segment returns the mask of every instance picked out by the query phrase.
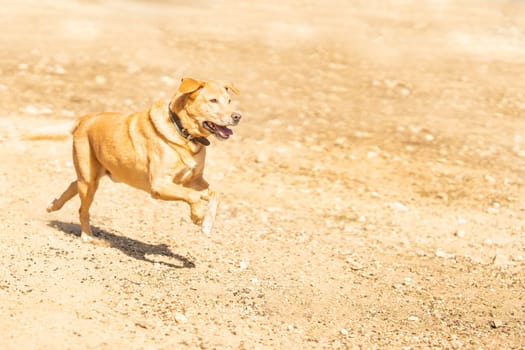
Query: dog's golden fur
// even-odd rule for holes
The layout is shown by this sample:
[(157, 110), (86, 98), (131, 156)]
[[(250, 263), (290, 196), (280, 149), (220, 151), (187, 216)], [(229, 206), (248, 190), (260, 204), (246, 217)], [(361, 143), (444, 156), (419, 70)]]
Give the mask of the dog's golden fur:
[(89, 222), (89, 209), (102, 176), (107, 175), (114, 180), (148, 192), (153, 198), (165, 200), (180, 200), (188, 203), (191, 209), (191, 219), (196, 224), (201, 224), (205, 213), (207, 202), (213, 193), (203, 176), (205, 162), (206, 146), (194, 140), (184, 137), (170, 117), (170, 110), (179, 119), (182, 126), (193, 138), (205, 138), (213, 134), (218, 138), (225, 139), (231, 135), (231, 130), (226, 126), (237, 125), (241, 117), (239, 113), (233, 110), (229, 92), (239, 93), (231, 83), (212, 81), (206, 82), (184, 77), (174, 97), (169, 101), (154, 103), (148, 110), (127, 115), (109, 112), (89, 114), (80, 118), (73, 131), (73, 158), (77, 179), (71, 183), (61, 196), (54, 200), (47, 208), (49, 212), (58, 210), (70, 199), (78, 194), (81, 202), (79, 213), (81, 228), (81, 235), (84, 241), (94, 241)]

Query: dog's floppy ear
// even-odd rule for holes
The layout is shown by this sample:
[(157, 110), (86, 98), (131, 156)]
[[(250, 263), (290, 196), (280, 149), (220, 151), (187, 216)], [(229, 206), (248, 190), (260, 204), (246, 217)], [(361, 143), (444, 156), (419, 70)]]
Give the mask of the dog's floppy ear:
[(205, 85), (205, 82), (193, 79), (194, 78), (182, 78), (181, 83), (178, 89), (181, 93), (186, 94), (191, 93), (199, 89)]
[(240, 94), (240, 91), (236, 88), (232, 82), (228, 82), (224, 83), (224, 86), (227, 90), (232, 92), (237, 95)]

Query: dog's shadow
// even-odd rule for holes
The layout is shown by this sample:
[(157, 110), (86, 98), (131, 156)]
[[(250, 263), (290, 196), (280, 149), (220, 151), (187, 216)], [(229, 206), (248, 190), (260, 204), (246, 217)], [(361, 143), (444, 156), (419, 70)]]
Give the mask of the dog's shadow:
[[(96, 237), (108, 243), (110, 247), (115, 248), (127, 255), (135, 259), (153, 263), (159, 263), (174, 268), (195, 268), (195, 263), (189, 259), (181, 255), (172, 252), (166, 244), (157, 244), (157, 245), (145, 243), (140, 241), (108, 232), (95, 226), (91, 226)], [(62, 221), (53, 220), (48, 223), (49, 226), (60, 230), (64, 233), (80, 237), (80, 225), (78, 224), (61, 222)], [(177, 260), (181, 263), (180, 265), (162, 261), (156, 261), (148, 258), (147, 255), (156, 255)]]

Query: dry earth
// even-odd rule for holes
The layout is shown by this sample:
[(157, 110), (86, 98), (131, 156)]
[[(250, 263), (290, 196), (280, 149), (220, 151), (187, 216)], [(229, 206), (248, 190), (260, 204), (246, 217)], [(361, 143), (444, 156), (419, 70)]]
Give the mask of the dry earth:
[[(521, 1), (322, 1), (130, 1), (3, 0), (0, 15), (0, 160), (0, 349), (302, 349), (309, 348), (358, 349), (518, 349), (525, 347), (525, 2)], [(80, 243), (76, 198), (57, 213), (47, 214), (44, 207), (74, 178), (69, 139), (27, 140), (27, 135), (67, 128), (82, 112), (107, 110), (132, 111), (146, 108), (152, 101), (172, 95), (181, 76), (233, 80), (242, 92), (239, 101), (245, 117), (228, 142), (213, 142), (208, 155), (207, 178), (223, 194), (214, 233), (208, 238), (189, 222), (186, 204), (154, 201), (147, 194), (107, 180), (102, 183), (91, 212), (97, 234), (112, 244), (110, 249)]]

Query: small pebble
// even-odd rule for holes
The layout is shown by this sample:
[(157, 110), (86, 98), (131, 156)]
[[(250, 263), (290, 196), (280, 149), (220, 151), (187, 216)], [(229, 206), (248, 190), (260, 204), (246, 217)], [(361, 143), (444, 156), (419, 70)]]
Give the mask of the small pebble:
[(450, 259), (456, 258), (455, 257), (455, 255), (450, 253), (445, 252), (442, 250), (438, 248), (435, 253), (436, 256), (441, 258)]
[(143, 322), (138, 321), (134, 323), (136, 324), (135, 325), (139, 327), (144, 329), (148, 329), (148, 326)]
[(30, 114), (38, 114), (39, 112), (39, 111), (35, 106), (29, 105), (22, 109), (23, 112)]
[(345, 142), (346, 144), (347, 138), (345, 137), (339, 137), (335, 140), (335, 144), (338, 145), (343, 145)]
[(426, 255), (425, 251), (421, 249), (417, 249), (416, 252), (417, 255), (420, 256), (426, 256)]
[(409, 208), (401, 203), (399, 202), (393, 202), (395, 203), (391, 203), (390, 206), (391, 208), (397, 211), (401, 211), (404, 212), (409, 211)]
[(488, 213), (491, 214), (498, 214), (499, 212), (499, 208), (493, 207), (489, 207), (487, 210)]
[(434, 136), (431, 134), (425, 134), (425, 140), (429, 142), (433, 141), (434, 140)]
[(100, 75), (97, 75), (95, 78), (95, 83), (98, 85), (105, 85), (107, 81), (107, 80), (104, 76)]
[(503, 326), (503, 322), (500, 320), (498, 319), (494, 319), (489, 322), (491, 328), (499, 328)]
[(400, 92), (403, 96), (407, 96), (411, 94), (411, 91), (407, 88), (402, 88), (401, 87)]
[(486, 181), (492, 184), (496, 183), (496, 181), (494, 177), (490, 175), (486, 175), (485, 178)]
[(66, 70), (61, 66), (56, 66), (54, 70), (55, 73), (61, 75), (65, 74), (66, 72)]
[(186, 316), (184, 314), (177, 312), (175, 315), (175, 320), (179, 323), (184, 323), (188, 321)]
[(512, 257), (512, 261), (519, 262), (521, 262), (525, 260), (523, 256), (521, 255), (513, 255)]
[(349, 265), (350, 269), (356, 271), (363, 269), (364, 269), (364, 266), (360, 263), (349, 257), (346, 260), (346, 261)]
[(494, 257), (492, 262), (494, 266), (503, 267), (510, 265), (511, 263), (510, 259), (505, 255), (501, 254), (496, 254)]
[(364, 230), (367, 231), (374, 231), (376, 230), (376, 226), (372, 224), (367, 224), (364, 226)]
[(266, 163), (268, 160), (269, 159), (268, 155), (264, 153), (261, 153), (257, 155), (256, 160), (257, 163)]
[(456, 236), (462, 238), (465, 236), (465, 231), (460, 229), (459, 230), (455, 230), (457, 231), (453, 234)]
[(165, 84), (171, 86), (175, 84), (175, 80), (172, 78), (168, 76), (163, 76), (159, 79)]
[(453, 349), (460, 349), (464, 348), (464, 344), (461, 341), (457, 340), (453, 340), (452, 342), (451, 340), (451, 345)]

